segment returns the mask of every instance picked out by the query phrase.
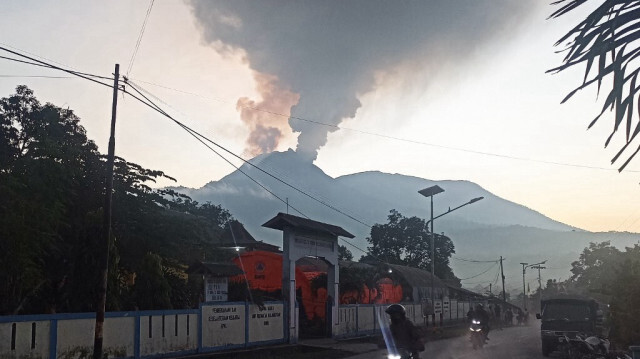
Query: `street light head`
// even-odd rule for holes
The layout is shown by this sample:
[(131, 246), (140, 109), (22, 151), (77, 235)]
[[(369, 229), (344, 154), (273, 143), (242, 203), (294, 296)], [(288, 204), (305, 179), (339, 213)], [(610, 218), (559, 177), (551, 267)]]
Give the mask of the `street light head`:
[(469, 203), (474, 203), (483, 199), (485, 198), (483, 197), (479, 197), (471, 199)]
[(445, 190), (435, 184), (434, 186), (428, 187), (417, 192), (426, 197), (431, 197), (439, 193), (445, 192), (443, 191)]

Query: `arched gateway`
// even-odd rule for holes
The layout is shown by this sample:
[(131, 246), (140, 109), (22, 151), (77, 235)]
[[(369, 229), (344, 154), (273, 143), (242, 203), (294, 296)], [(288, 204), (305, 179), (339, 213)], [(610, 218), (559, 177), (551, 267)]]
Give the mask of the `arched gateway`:
[(338, 322), (337, 310), (338, 306), (339, 280), (338, 253), (338, 237), (354, 238), (354, 236), (341, 227), (283, 213), (279, 213), (262, 226), (283, 231), (283, 268), (282, 291), (287, 307), (287, 330), (285, 334), (291, 343), (297, 342), (298, 334), (298, 313), (295, 306), (296, 294), (295, 271), (296, 261), (301, 258), (310, 256), (324, 259), (329, 265), (327, 273), (327, 286), (328, 298), (331, 298), (331, 334), (335, 335)]

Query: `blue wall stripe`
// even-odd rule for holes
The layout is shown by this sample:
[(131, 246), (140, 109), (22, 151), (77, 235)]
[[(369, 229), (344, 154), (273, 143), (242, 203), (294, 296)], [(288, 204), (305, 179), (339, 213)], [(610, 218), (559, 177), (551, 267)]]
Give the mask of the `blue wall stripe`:
[(135, 319), (134, 340), (134, 358), (139, 359), (140, 357), (141, 335), (141, 317), (140, 315), (136, 315)]
[(57, 338), (58, 324), (58, 320), (54, 319), (50, 321), (50, 329), (49, 350), (49, 358), (52, 359), (56, 359), (57, 357)]
[(245, 305), (245, 347), (249, 341), (249, 303), (245, 303), (248, 305)]

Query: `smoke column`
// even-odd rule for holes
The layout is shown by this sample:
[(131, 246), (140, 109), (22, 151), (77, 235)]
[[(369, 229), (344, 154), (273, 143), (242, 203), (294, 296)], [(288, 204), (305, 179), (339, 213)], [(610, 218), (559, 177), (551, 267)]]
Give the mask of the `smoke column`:
[(277, 84), (277, 77), (256, 73), (254, 75), (257, 85), (257, 89), (262, 97), (262, 101), (256, 102), (245, 97), (241, 98), (237, 101), (237, 108), (240, 112), (242, 121), (249, 127), (250, 132), (249, 137), (246, 142), (245, 154), (254, 157), (260, 154), (272, 152), (277, 146), (281, 138), (287, 133), (292, 133), (286, 117), (273, 114), (280, 114), (289, 115), (291, 108), (299, 101), (299, 95), (293, 93), (279, 88)]
[[(290, 115), (337, 126), (343, 119), (354, 117), (360, 105), (358, 96), (374, 89), (374, 73), (391, 69), (408, 61), (434, 70), (444, 63), (449, 67), (459, 65), (476, 50), (492, 40), (498, 31), (505, 31), (521, 23), (531, 8), (541, 5), (537, 0), (420, 0), (411, 1), (357, 0), (340, 1), (283, 0), (191, 0), (192, 11), (200, 27), (205, 41), (219, 49), (242, 49), (250, 66), (257, 73), (274, 76), (283, 87), (300, 96), (298, 102), (291, 109)], [(289, 118), (289, 124), (292, 130), (299, 133), (297, 151), (312, 161), (316, 158), (318, 149), (326, 143), (328, 132), (337, 129)], [(264, 150), (272, 149), (277, 136), (266, 136), (268, 143), (255, 147)], [(256, 131), (273, 131), (270, 126), (253, 123)], [(256, 140), (262, 140), (262, 136), (255, 132)], [(291, 101), (291, 93), (285, 92)]]

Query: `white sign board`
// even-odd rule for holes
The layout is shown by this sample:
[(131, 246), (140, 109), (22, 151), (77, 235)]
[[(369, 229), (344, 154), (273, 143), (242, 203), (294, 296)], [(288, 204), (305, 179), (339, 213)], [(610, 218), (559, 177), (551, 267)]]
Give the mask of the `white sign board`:
[(206, 277), (205, 282), (205, 302), (220, 301), (228, 301), (228, 277)]
[(330, 254), (335, 253), (336, 241), (326, 240), (315, 238), (311, 238), (300, 236), (296, 236), (294, 242), (294, 247), (298, 253), (303, 255), (307, 255), (323, 257), (330, 257)]
[(211, 347), (245, 344), (245, 309), (244, 305), (202, 305), (202, 345), (205, 347)]
[(267, 304), (261, 309), (256, 305), (250, 305), (249, 310), (249, 317), (248, 321), (249, 325), (249, 342), (256, 342), (272, 340), (276, 340), (284, 338), (283, 314), (284, 310), (283, 304)]

